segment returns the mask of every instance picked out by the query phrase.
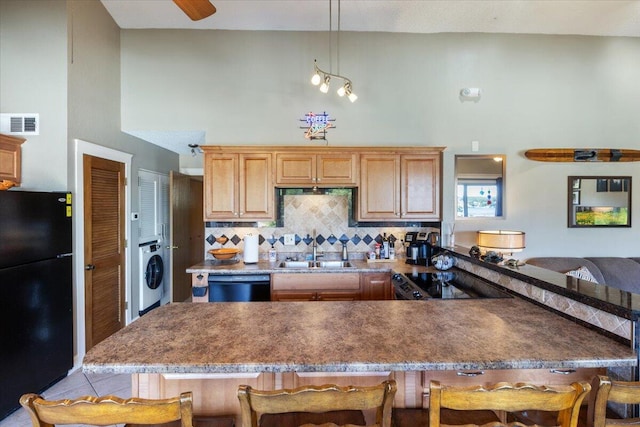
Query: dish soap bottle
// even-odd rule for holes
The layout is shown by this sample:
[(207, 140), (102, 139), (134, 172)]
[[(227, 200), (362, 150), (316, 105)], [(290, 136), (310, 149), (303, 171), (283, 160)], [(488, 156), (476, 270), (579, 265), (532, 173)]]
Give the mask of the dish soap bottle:
[(268, 252), (268, 258), (270, 263), (273, 263), (277, 262), (277, 252), (272, 243), (271, 247)]

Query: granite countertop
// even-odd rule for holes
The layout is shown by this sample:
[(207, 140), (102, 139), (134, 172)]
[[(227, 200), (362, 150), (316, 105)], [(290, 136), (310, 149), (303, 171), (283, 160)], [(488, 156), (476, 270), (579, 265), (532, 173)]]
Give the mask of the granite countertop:
[(186, 269), (186, 273), (197, 274), (201, 273), (216, 274), (260, 274), (283, 273), (295, 273), (302, 274), (315, 273), (374, 272), (389, 272), (393, 271), (402, 273), (411, 272), (415, 270), (423, 271), (427, 271), (425, 266), (418, 266), (406, 264), (404, 259), (398, 259), (382, 262), (374, 262), (370, 263), (365, 260), (349, 260), (353, 267), (341, 268), (279, 268), (280, 261), (273, 263), (266, 261), (260, 261), (254, 264), (246, 264), (241, 261), (234, 264), (219, 264), (210, 260), (205, 260)]
[(638, 361), (632, 349), (553, 313), (516, 298), (490, 300), (391, 301), (214, 303), (206, 304), (180, 303), (166, 305), (154, 310), (95, 346), (84, 356), (83, 371), (90, 373), (243, 373), (266, 372), (359, 372), (475, 369), (562, 368), (635, 366)]

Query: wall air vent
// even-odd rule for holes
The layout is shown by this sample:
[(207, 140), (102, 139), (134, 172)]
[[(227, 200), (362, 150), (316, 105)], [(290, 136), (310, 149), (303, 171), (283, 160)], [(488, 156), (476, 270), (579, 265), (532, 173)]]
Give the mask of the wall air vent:
[(35, 113), (0, 113), (0, 132), (5, 134), (14, 135), (39, 135), (39, 114)]

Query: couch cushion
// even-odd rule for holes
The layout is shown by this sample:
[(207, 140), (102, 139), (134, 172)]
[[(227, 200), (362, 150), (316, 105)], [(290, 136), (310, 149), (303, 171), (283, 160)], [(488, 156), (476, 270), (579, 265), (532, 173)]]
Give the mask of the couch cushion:
[(527, 260), (527, 264), (547, 269), (561, 273), (566, 273), (572, 270), (576, 270), (583, 266), (587, 268), (599, 284), (606, 284), (605, 279), (597, 266), (592, 262), (585, 258), (569, 257), (539, 257), (537, 258), (531, 258)]
[(619, 257), (590, 257), (585, 258), (596, 265), (602, 274), (604, 280), (600, 283), (634, 293), (640, 294), (640, 264), (632, 259)]

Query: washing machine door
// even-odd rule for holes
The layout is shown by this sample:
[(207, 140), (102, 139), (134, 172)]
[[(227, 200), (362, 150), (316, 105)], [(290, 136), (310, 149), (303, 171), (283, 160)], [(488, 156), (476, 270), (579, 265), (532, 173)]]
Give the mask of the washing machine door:
[(164, 267), (162, 258), (158, 255), (153, 255), (148, 261), (144, 275), (146, 284), (150, 289), (157, 289), (161, 285), (163, 277)]

